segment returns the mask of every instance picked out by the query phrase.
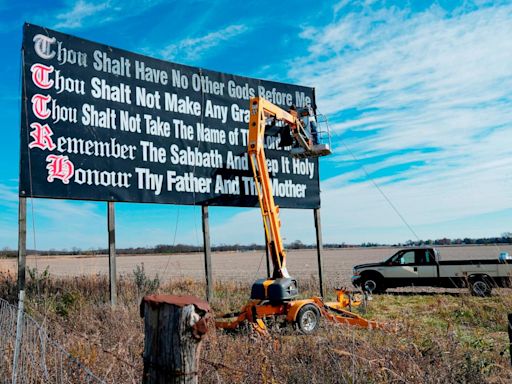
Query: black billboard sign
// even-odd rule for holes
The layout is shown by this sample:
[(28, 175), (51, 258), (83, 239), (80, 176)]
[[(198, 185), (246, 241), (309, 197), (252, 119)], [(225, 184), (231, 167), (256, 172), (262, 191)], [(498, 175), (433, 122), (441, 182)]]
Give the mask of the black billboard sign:
[[(237, 76), (163, 61), (88, 41), (27, 23), (24, 27), (23, 50), (23, 83), (20, 166), (20, 196), (109, 201), (236, 206), (254, 206), (258, 204), (247, 155), (247, 124), (249, 120), (249, 98), (257, 94), (286, 109), (292, 106), (314, 105), (314, 89), (306, 87)], [(320, 204), (318, 159), (294, 159), (278, 147), (279, 136), (268, 136), (266, 140), (266, 152), (277, 204), (290, 208), (318, 208)]]

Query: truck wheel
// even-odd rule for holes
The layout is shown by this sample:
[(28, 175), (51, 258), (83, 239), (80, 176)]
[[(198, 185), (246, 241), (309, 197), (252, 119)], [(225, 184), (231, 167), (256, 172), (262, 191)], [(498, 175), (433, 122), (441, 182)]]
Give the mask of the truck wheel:
[(485, 297), (490, 296), (492, 291), (492, 287), (489, 281), (483, 277), (479, 277), (470, 281), (470, 290), (473, 296)]
[(314, 333), (317, 329), (319, 325), (320, 317), (320, 312), (317, 306), (313, 304), (306, 304), (298, 311), (294, 325), (301, 333), (306, 334), (310, 334)]
[(381, 279), (378, 278), (374, 276), (368, 276), (363, 278), (361, 285), (362, 290), (371, 293), (381, 293), (385, 291), (386, 289), (383, 284)]

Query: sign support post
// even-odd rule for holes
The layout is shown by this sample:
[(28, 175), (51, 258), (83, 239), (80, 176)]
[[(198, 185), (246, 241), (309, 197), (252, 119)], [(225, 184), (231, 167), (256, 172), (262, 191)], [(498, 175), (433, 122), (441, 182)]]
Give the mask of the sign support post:
[(19, 197), (19, 211), (18, 234), (18, 292), (25, 290), (26, 270), (26, 197)]
[(204, 260), (206, 283), (206, 297), (207, 301), (211, 301), (213, 297), (213, 281), (212, 274), (211, 253), (210, 238), (209, 221), (208, 206), (204, 205), (201, 206), (202, 210), (202, 220), (203, 236), (204, 256)]
[(323, 276), (322, 253), (323, 248), (322, 239), (321, 227), (320, 212), (320, 208), (315, 208), (314, 211), (314, 216), (316, 235), (317, 261), (318, 259), (319, 282), (320, 296), (322, 297), (324, 296), (323, 281)]
[(110, 298), (111, 306), (115, 306), (117, 303), (117, 292), (116, 257), (115, 234), (115, 219), (114, 202), (108, 202), (108, 211), (107, 218), (108, 223), (109, 263), (109, 276)]

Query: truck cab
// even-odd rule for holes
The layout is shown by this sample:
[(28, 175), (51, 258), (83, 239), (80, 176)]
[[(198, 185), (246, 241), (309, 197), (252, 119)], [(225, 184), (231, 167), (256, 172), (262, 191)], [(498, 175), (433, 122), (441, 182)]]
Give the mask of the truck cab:
[(390, 268), (388, 276), (402, 279), (402, 283), (407, 283), (406, 279), (411, 279), (411, 283), (430, 285), (433, 278), (437, 278), (438, 258), (437, 252), (431, 248), (418, 248), (420, 249), (402, 250), (398, 252), (386, 261), (386, 265), (391, 266), (401, 266), (401, 268)]
[(468, 286), (472, 293), (481, 296), (490, 295), (493, 286), (509, 286), (512, 273), (512, 263), (496, 259), (460, 260), (440, 261), (439, 253), (435, 248), (423, 247), (421, 248), (409, 248), (400, 250), (386, 260), (380, 263), (361, 264), (354, 266), (352, 281), (355, 286), (367, 291), (378, 293), (390, 288), (409, 286), (463, 287)]

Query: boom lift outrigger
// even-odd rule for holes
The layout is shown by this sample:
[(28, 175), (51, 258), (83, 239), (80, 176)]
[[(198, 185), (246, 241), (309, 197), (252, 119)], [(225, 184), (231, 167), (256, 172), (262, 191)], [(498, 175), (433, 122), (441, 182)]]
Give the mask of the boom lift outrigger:
[(294, 323), (298, 330), (306, 334), (314, 332), (318, 326), (321, 315), (334, 322), (373, 328), (381, 327), (377, 322), (367, 320), (344, 308), (360, 305), (361, 301), (355, 301), (341, 289), (337, 290), (337, 302), (324, 302), (322, 298), (296, 299), (298, 292), (297, 281), (289, 275), (286, 265), (286, 255), (280, 231), (279, 207), (275, 204), (263, 143), (268, 120), (272, 121), (273, 125), (278, 121), (285, 123), (281, 127), (281, 139), (292, 136), (294, 144), (290, 152), (293, 157), (299, 158), (324, 156), (331, 153), (329, 145), (313, 143), (312, 136), (317, 134), (315, 125), (306, 126), (305, 122), (315, 121), (310, 108), (293, 109), (288, 112), (261, 97), (250, 98), (250, 115), (248, 139), (248, 153), (258, 196), (267, 242), (267, 246), (273, 265), (272, 277), (268, 279), (259, 279), (252, 285), (250, 301), (237, 313), (228, 314), (216, 321), (216, 326), (225, 329), (236, 329), (242, 322), (247, 321), (254, 325), (256, 330), (262, 332), (267, 331), (263, 318), (283, 316), (287, 322)]

